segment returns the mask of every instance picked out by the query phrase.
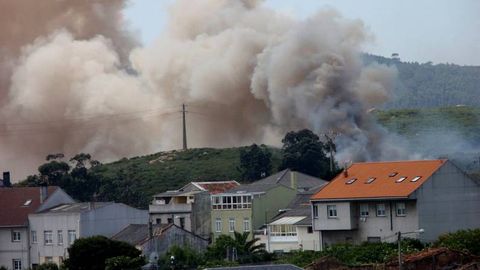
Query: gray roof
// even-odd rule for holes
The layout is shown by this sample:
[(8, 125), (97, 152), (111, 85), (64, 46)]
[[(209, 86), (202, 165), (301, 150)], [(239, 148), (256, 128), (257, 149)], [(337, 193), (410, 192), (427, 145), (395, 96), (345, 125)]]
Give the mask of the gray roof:
[(287, 210), (279, 214), (273, 218), (270, 222), (280, 219), (284, 217), (292, 217), (307, 216), (305, 218), (295, 224), (295, 225), (306, 226), (311, 225), (312, 223), (311, 210), (310, 197), (326, 185), (324, 183), (323, 185), (312, 188), (310, 190), (297, 194), (290, 204), (287, 206)]
[(295, 173), (297, 189), (310, 189), (327, 183), (327, 181), (311, 176), (302, 173), (296, 172), (291, 171), (290, 169), (286, 169), (260, 180), (254, 182), (250, 184), (238, 186), (228, 191), (228, 193), (247, 192), (264, 192), (279, 185), (282, 185), (291, 188), (291, 173)]
[(38, 212), (41, 213), (79, 213), (86, 212), (90, 211), (94, 209), (98, 209), (104, 207), (108, 205), (113, 204), (113, 202), (94, 202), (96, 203), (88, 202), (84, 202), (80, 203), (63, 204)]
[[(130, 224), (122, 230), (113, 236), (112, 235), (112, 239), (115, 240), (126, 242), (132, 245), (136, 245), (142, 243), (147, 239), (149, 235), (149, 231), (148, 224)], [(158, 225), (153, 225), (154, 231), (163, 230), (172, 225), (173, 224), (160, 224)]]
[(295, 270), (302, 269), (302, 268), (289, 264), (279, 264), (277, 265), (248, 265), (232, 267), (225, 267), (211, 268), (207, 268), (205, 269), (225, 270), (229, 269), (244, 270), (254, 270), (252, 269), (259, 270)]

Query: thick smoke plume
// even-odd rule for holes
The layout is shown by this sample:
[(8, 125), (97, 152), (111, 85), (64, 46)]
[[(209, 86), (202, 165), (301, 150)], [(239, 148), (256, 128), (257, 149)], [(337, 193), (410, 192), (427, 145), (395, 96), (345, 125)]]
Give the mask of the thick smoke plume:
[(369, 160), (404, 157), (386, 133), (368, 116), (367, 109), (387, 101), (396, 71), (381, 65), (363, 66), (359, 54), (363, 45), (370, 37), (361, 22), (348, 20), (331, 10), (323, 10), (305, 21), (299, 21), (263, 7), (260, 1), (180, 0), (171, 7), (167, 30), (150, 47), (135, 47), (121, 16), (124, 1), (52, 1), (44, 2), (9, 0), (0, 9), (8, 17), (0, 16), (1, 41), (3, 45), (0, 79), (1, 90), (0, 125), (0, 164), (16, 169), (19, 174), (31, 172), (47, 153), (62, 152), (68, 156), (81, 151), (93, 154), (95, 158), (106, 159), (176, 148), (180, 145), (180, 120), (176, 118), (180, 103), (186, 103), (190, 112), (188, 116), (190, 146), (228, 146), (259, 142), (278, 145), (286, 131), (309, 128), (319, 133), (335, 131), (340, 134), (336, 140), (340, 151), (338, 159)]

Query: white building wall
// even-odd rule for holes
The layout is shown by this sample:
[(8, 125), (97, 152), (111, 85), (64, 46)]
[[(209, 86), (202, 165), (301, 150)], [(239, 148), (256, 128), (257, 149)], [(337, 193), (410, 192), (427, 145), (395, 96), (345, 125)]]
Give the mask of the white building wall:
[[(29, 265), (28, 264), (28, 238), (27, 229), (23, 227), (9, 228), (0, 228), (0, 267), (4, 266), (8, 269), (13, 269), (13, 259), (21, 259), (22, 269), (27, 269)], [(12, 242), (12, 231), (19, 231), (21, 235), (21, 240), (18, 242)]]
[[(313, 221), (315, 230), (349, 230), (357, 227), (353, 215), (354, 211), (350, 202), (314, 202), (318, 208), (318, 217), (314, 217)], [(337, 212), (337, 217), (333, 218), (329, 218), (327, 209), (328, 205), (335, 205)]]
[[(80, 217), (79, 213), (63, 213), (57, 214), (46, 213), (42, 214), (33, 214), (29, 215), (29, 219), (31, 231), (36, 231), (37, 237), (37, 243), (31, 243), (31, 256), (32, 264), (40, 264), (45, 262), (45, 257), (51, 257), (56, 262), (60, 261), (60, 257), (64, 258), (68, 257), (67, 253), (67, 249), (70, 245), (68, 242), (68, 231), (73, 229), (76, 233), (76, 237), (78, 238), (80, 229), (79, 225), (80, 223)], [(53, 242), (52, 245), (45, 245), (44, 231), (52, 231), (52, 238)], [(58, 236), (58, 231), (62, 230), (63, 239), (63, 243), (59, 245)]]
[[(356, 203), (356, 213), (355, 217), (358, 221), (358, 230), (355, 234), (353, 241), (356, 243), (367, 241), (369, 237), (379, 237), (383, 241), (392, 242), (396, 241), (395, 233), (399, 231), (404, 232), (411, 232), (419, 229), (418, 224), (418, 218), (415, 201), (398, 201), (405, 203), (406, 211), (406, 216), (396, 216), (396, 201), (371, 201), (369, 202), (360, 202)], [(369, 204), (369, 216), (365, 218), (360, 218), (360, 204)], [(376, 204), (384, 202), (386, 210), (384, 216), (376, 216)], [(412, 238), (416, 238), (417, 234), (409, 234), (408, 237)]]
[(321, 239), (320, 232), (318, 231), (312, 231), (312, 233), (308, 233), (308, 226), (297, 226), (298, 244), (299, 246), (302, 245), (303, 250), (309, 250), (320, 251), (321, 249)]

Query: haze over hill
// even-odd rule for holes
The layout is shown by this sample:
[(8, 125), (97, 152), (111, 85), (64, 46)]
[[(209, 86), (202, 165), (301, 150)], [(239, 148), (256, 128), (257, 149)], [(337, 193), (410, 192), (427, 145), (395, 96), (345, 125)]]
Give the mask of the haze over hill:
[[(253, 142), (279, 146), (282, 136), (288, 131), (308, 128), (319, 134), (332, 131), (342, 135), (336, 138), (339, 159), (356, 161), (417, 158), (425, 155), (410, 152), (406, 141), (377, 124), (368, 112), (371, 107), (403, 107), (413, 103), (409, 97), (412, 92), (421, 100), (423, 92), (433, 91), (434, 87), (411, 75), (401, 62), (395, 67), (363, 60), (361, 52), (372, 35), (361, 21), (348, 19), (330, 9), (322, 9), (307, 19), (297, 20), (262, 5), (261, 1), (179, 0), (171, 6), (166, 31), (149, 47), (140, 47), (121, 18), (126, 1), (51, 2), (40, 6), (34, 1), (7, 0), (6, 9), (23, 15), (11, 20), (6, 13), (0, 26), (3, 34), (0, 39), (3, 45), (0, 66), (0, 150), (0, 165), (21, 176), (31, 173), (48, 153), (63, 153), (68, 157), (80, 152), (90, 153), (102, 161), (178, 148), (181, 143), (179, 105), (185, 102), (189, 106), (188, 127), (190, 146), (199, 147), (213, 146), (218, 147), (245, 145)], [(443, 87), (441, 98), (425, 99), (427, 106), (455, 103), (457, 98), (443, 98), (463, 87), (461, 82), (458, 87)], [(30, 20), (32, 11), (41, 15), (42, 20)], [(26, 33), (19, 39), (14, 38), (18, 32)], [(399, 97), (390, 104), (393, 92)], [(467, 94), (462, 100), (474, 100)], [(418, 68), (413, 74), (422, 74)]]

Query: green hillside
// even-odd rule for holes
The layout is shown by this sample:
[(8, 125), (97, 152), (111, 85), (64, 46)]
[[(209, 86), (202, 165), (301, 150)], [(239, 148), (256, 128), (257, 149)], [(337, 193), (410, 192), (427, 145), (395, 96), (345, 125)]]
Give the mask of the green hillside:
[(395, 67), (398, 71), (398, 77), (394, 91), (394, 96), (391, 102), (387, 103), (385, 108), (429, 108), (449, 106), (453, 106), (461, 104), (472, 106), (480, 106), (480, 99), (477, 97), (480, 92), (480, 66), (463, 66), (452, 64), (439, 64), (411, 62), (406, 62), (384, 57), (366, 54), (363, 61), (367, 64), (374, 62)]
[[(189, 149), (185, 151), (176, 151), (162, 152), (145, 156), (129, 158), (124, 158), (116, 162), (105, 164), (95, 168), (95, 171), (104, 179), (108, 181), (117, 182), (122, 179), (134, 184), (134, 189), (150, 198), (151, 195), (168, 190), (177, 189), (191, 181), (205, 181), (234, 180), (241, 181), (240, 173), (238, 169), (240, 157), (240, 151), (242, 147), (220, 149), (208, 148)], [(275, 148), (269, 148), (272, 152), (272, 162), (275, 170), (280, 162), (280, 150)], [(139, 205), (144, 205), (144, 202)]]
[[(118, 194), (123, 187), (131, 189), (136, 192), (138, 199), (134, 199), (135, 205), (145, 207), (153, 194), (181, 187), (191, 181), (240, 180), (240, 174), (238, 170), (241, 147), (220, 149), (209, 148), (191, 149), (184, 151), (177, 151), (163, 152), (140, 157), (125, 158), (113, 163), (105, 164), (94, 169), (104, 181), (120, 188), (111, 192)], [(432, 157), (446, 156), (451, 159), (455, 159), (462, 168), (471, 172), (478, 172), (480, 167), (478, 161), (480, 145), (480, 109), (469, 107), (446, 107), (448, 108), (376, 111), (374, 115), (380, 123), (390, 131), (401, 135), (407, 139), (415, 151), (421, 151), (428, 154)], [(273, 154), (274, 172), (280, 163), (281, 156), (280, 149), (270, 148)], [(105, 199), (119, 200), (119, 197), (109, 197), (108, 191), (104, 192)], [(130, 196), (128, 192), (123, 196)]]

